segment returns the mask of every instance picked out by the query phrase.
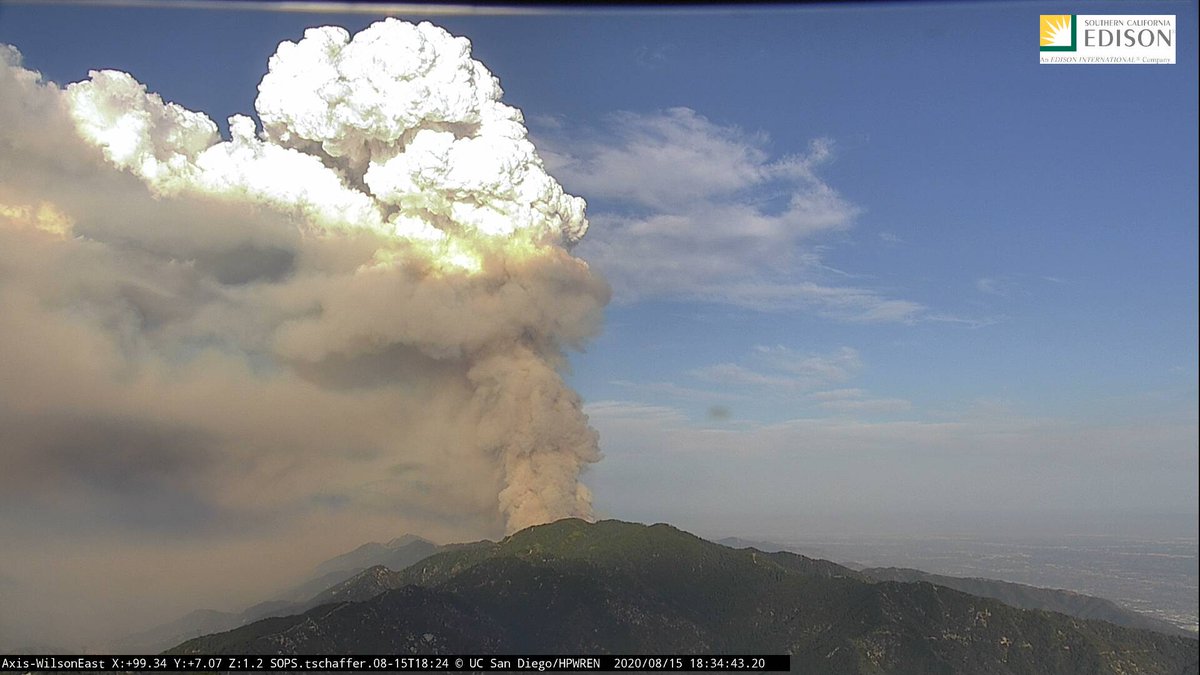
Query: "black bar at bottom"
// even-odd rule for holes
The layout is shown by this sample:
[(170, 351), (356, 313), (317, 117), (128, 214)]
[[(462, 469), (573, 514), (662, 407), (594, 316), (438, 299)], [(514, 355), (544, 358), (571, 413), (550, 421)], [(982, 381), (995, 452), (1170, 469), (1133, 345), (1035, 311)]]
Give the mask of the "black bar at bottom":
[(307, 655), (281, 656), (233, 655), (132, 656), (64, 655), (33, 656), (29, 655), (0, 656), (0, 672), (60, 671), (71, 672), (175, 671), (241, 672), (246, 671), (296, 671), (531, 672), (561, 671), (567, 672), (661, 671), (666, 672), (727, 671), (763, 672), (790, 670), (790, 655), (702, 655), (623, 656), (619, 655)]

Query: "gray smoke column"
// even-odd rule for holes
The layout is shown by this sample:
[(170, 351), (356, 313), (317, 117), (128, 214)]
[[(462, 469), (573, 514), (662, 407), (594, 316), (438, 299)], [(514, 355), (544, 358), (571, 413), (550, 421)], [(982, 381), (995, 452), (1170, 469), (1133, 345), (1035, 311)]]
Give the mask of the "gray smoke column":
[[(257, 118), (232, 116), (227, 141), (207, 116), (164, 101), (126, 73), (102, 70), (62, 89), (23, 67), (15, 48), (0, 49), (0, 300), (0, 347), (7, 376), (0, 381), (0, 491), (38, 503), (48, 486), (71, 485), (114, 519), (134, 526), (212, 529), (221, 519), (262, 524), (301, 518), (337, 525), (339, 517), (407, 516), (409, 522), (462, 522), (477, 531), (517, 529), (563, 517), (592, 517), (591, 499), (579, 473), (601, 455), (578, 396), (564, 383), (565, 349), (580, 347), (598, 328), (609, 287), (569, 250), (587, 231), (584, 200), (567, 194), (544, 169), (517, 110), (502, 103), (499, 81), (471, 55), (469, 42), (434, 26), (388, 19), (354, 35), (335, 27), (309, 28), (301, 41), (281, 43), (258, 89)], [(60, 501), (46, 510), (69, 516), (73, 507)]]

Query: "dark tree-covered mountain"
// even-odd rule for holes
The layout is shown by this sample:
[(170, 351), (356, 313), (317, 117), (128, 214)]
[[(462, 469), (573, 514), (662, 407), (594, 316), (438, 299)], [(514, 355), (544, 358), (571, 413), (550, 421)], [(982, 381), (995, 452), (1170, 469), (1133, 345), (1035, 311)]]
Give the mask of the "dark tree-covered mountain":
[(647, 526), (611, 521), (590, 524), (577, 520), (566, 520), (521, 531), (499, 542), (482, 542), (439, 553), (398, 572), (374, 567), (342, 584), (333, 594), (341, 599), (295, 616), (275, 618), (180, 644), (172, 653), (544, 653), (791, 653), (794, 671), (827, 673), (1196, 673), (1199, 655), (1196, 640), (1078, 619), (1055, 613), (1015, 609), (998, 601), (923, 582), (874, 581), (843, 566), (788, 553), (729, 549), (665, 525)]
[[(883, 567), (866, 567), (849, 563), (842, 563), (877, 581), (928, 582), (974, 595), (996, 599), (1013, 607), (1057, 612), (1078, 618), (1107, 621), (1118, 625), (1195, 638), (1197, 634), (1163, 620), (1122, 607), (1110, 600), (1073, 591), (1042, 587), (978, 577), (959, 577), (936, 574), (909, 568)], [(753, 548), (763, 551), (789, 551), (815, 555), (822, 554), (818, 549), (795, 549), (783, 544), (747, 540), (729, 536), (716, 542), (732, 548)]]

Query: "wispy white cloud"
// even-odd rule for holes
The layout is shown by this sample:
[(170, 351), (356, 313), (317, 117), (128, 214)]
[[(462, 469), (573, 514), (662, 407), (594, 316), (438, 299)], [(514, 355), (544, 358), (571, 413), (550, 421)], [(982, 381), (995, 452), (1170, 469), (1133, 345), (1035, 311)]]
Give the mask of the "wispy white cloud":
[[(830, 157), (829, 140), (814, 141), (808, 155), (787, 157), (771, 162), (764, 146), (767, 140), (765, 134), (749, 134), (737, 128), (717, 125), (690, 109), (681, 107), (651, 114), (620, 112), (609, 117), (610, 134), (606, 141), (573, 144), (569, 153), (559, 148), (543, 156), (549, 167), (579, 189), (611, 199), (619, 199), (664, 212), (688, 209), (697, 203), (715, 200), (776, 180), (809, 182), (812, 189), (823, 186), (813, 173), (811, 168)], [(845, 216), (854, 212), (847, 204)]]
[(975, 283), (975, 288), (980, 292), (985, 294), (1003, 298), (1010, 298), (1018, 291), (1019, 287), (1018, 283), (1010, 276), (1004, 276), (1002, 277), (982, 277), (977, 279)]
[(725, 303), (763, 311), (790, 310), (809, 310), (833, 319), (858, 323), (892, 322), (909, 323), (925, 318), (923, 305), (914, 301), (888, 298), (875, 291), (860, 287), (827, 285), (811, 282), (790, 283), (769, 279), (762, 279), (748, 282), (696, 284), (690, 289), (681, 289), (675, 296), (691, 299)]
[(833, 157), (833, 143), (827, 139), (814, 139), (804, 153), (774, 158), (768, 151), (768, 136), (717, 124), (686, 107), (651, 114), (621, 113), (611, 116), (603, 139), (564, 139), (569, 130), (547, 124), (548, 136), (537, 139), (547, 165), (566, 187), (591, 199), (592, 230), (577, 252), (597, 266), (613, 285), (618, 303), (661, 298), (719, 303), (766, 311), (809, 311), (840, 321), (911, 322), (925, 310), (918, 302), (890, 297), (880, 290), (844, 284), (844, 273), (831, 282), (832, 271), (823, 263), (819, 238), (849, 228), (859, 210), (819, 177), (816, 169)]
[(585, 406), (585, 411), (591, 420), (647, 420), (674, 425), (686, 422), (686, 417), (680, 410), (667, 406), (658, 406), (619, 400), (607, 400), (590, 403)]
[(636, 49), (634, 55), (636, 63), (640, 66), (649, 70), (655, 70), (663, 67), (670, 62), (671, 56), (677, 49), (677, 45), (669, 43), (659, 43), (652, 46), (642, 45)]
[(981, 328), (998, 324), (1004, 321), (1006, 317), (1002, 316), (984, 316), (980, 317), (960, 316), (951, 314), (939, 313), (935, 314), (931, 313), (923, 315), (922, 320), (939, 323), (945, 323), (962, 326), (973, 329)]
[(981, 293), (1007, 299), (1029, 295), (1033, 286), (1039, 281), (1056, 285), (1066, 283), (1062, 278), (1047, 275), (1033, 276), (1021, 274), (1001, 274), (1001, 275), (981, 277), (977, 279), (974, 284), (975, 289)]
[(871, 398), (861, 393), (856, 395), (839, 398), (830, 398), (819, 402), (820, 407), (829, 412), (852, 415), (876, 415), (906, 412), (912, 409), (912, 403), (906, 399), (898, 398)]
[[(700, 384), (696, 386), (686, 386), (670, 382), (641, 383), (622, 380), (610, 383), (627, 388), (631, 393), (650, 396), (649, 400), (713, 404), (740, 400), (760, 404), (766, 401), (790, 401), (796, 407), (816, 414), (831, 413), (841, 416), (880, 416), (906, 412), (913, 409), (913, 404), (904, 398), (872, 396), (866, 389), (855, 387), (830, 388), (852, 380), (862, 372), (864, 364), (859, 351), (846, 346), (824, 353), (799, 351), (782, 345), (758, 345), (740, 362), (728, 361), (691, 369), (685, 374)], [(729, 416), (710, 417), (724, 419)]]
[(755, 388), (788, 392), (804, 391), (845, 381), (858, 373), (863, 366), (859, 353), (851, 347), (844, 347), (827, 354), (805, 353), (796, 351), (782, 345), (760, 346), (754, 348), (749, 359), (754, 367), (728, 362), (695, 369), (688, 374), (700, 380), (730, 386)]
[(676, 400), (693, 401), (709, 403), (714, 402), (728, 402), (740, 400), (744, 400), (746, 396), (725, 391), (716, 391), (694, 387), (689, 387), (666, 381), (644, 382), (637, 382), (626, 380), (613, 380), (608, 383), (635, 392), (663, 396)]
[(819, 401), (834, 401), (861, 397), (865, 395), (865, 390), (857, 388), (844, 388), (840, 389), (812, 392), (808, 398)]
[(691, 374), (699, 379), (715, 383), (739, 386), (751, 386), (775, 388), (795, 388), (800, 385), (800, 381), (796, 378), (784, 375), (772, 375), (758, 372), (734, 363), (721, 363), (692, 370)]
[(829, 354), (822, 355), (809, 353), (801, 353), (781, 345), (765, 346), (754, 347), (754, 352), (767, 363), (782, 371), (817, 382), (839, 382), (849, 378), (861, 370), (863, 363), (857, 350), (844, 346)]

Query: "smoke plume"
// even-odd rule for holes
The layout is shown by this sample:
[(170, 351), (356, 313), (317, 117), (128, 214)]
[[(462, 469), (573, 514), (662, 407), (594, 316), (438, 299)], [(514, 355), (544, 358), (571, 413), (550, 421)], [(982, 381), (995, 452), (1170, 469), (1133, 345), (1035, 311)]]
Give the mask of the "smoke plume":
[(388, 19), (352, 36), (339, 27), (312, 28), (299, 41), (281, 43), (260, 84), (255, 118), (235, 115), (225, 141), (211, 118), (164, 100), (124, 72), (92, 71), (88, 80), (61, 87), (24, 67), (17, 49), (0, 45), (0, 454), (0, 534), (36, 539), (37, 533), (167, 533), (173, 537), (244, 537), (327, 528), (359, 534), (385, 529), (487, 535), (569, 516), (591, 517), (590, 495), (579, 474), (601, 456), (578, 397), (564, 382), (564, 350), (579, 347), (597, 330), (609, 287), (569, 252), (586, 232), (585, 205), (549, 176), (526, 134), (521, 112), (502, 103), (499, 81), (470, 54), (470, 43), (433, 26)]

